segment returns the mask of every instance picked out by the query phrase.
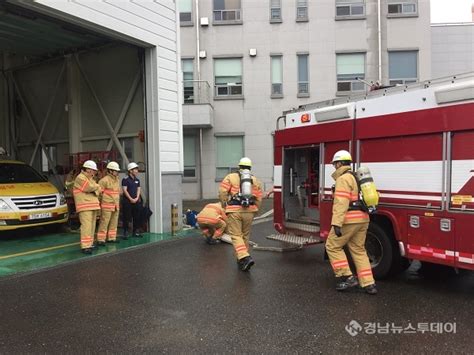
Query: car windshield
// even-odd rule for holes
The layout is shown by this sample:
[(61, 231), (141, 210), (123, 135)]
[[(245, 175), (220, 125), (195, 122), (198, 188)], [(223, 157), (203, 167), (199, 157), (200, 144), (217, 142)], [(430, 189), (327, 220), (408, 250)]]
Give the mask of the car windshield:
[(0, 184), (23, 183), (37, 183), (44, 182), (47, 180), (30, 166), (23, 164), (1, 163), (0, 166)]

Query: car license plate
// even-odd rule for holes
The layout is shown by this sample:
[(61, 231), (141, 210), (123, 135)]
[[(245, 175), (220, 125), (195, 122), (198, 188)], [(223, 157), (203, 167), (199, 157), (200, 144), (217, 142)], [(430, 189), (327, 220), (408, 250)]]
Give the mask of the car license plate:
[(28, 219), (32, 220), (36, 219), (40, 219), (49, 218), (53, 215), (50, 213), (35, 213), (37, 214), (32, 214), (28, 216)]

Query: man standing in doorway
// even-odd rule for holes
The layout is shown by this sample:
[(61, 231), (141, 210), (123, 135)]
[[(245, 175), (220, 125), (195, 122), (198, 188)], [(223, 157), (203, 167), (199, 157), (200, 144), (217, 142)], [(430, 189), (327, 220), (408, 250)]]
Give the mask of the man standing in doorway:
[(140, 196), (141, 192), (140, 181), (137, 177), (139, 172), (138, 165), (134, 162), (129, 163), (127, 168), (128, 172), (128, 176), (122, 180), (123, 196), (123, 224), (124, 234), (123, 239), (128, 239), (128, 233), (129, 223), (132, 219), (132, 237), (143, 237), (138, 232), (138, 228), (141, 227), (140, 216), (141, 203)]
[(219, 198), (228, 216), (227, 225), (227, 232), (231, 236), (238, 264), (240, 270), (247, 271), (255, 264), (249, 253), (249, 239), (252, 221), (260, 206), (263, 194), (260, 181), (250, 173), (252, 163), (249, 158), (243, 157), (239, 163), (239, 172), (228, 174), (221, 183), (219, 189)]
[(98, 198), (101, 193), (101, 187), (95, 182), (94, 177), (98, 170), (95, 161), (87, 160), (83, 164), (81, 173), (76, 178), (74, 182), (73, 192), (76, 210), (78, 214), (81, 225), (80, 229), (81, 239), (81, 249), (83, 253), (88, 254), (92, 253), (96, 224), (97, 214), (100, 209), (99, 200)]
[(97, 237), (99, 246), (105, 246), (106, 242), (117, 242), (117, 227), (119, 214), (120, 186), (118, 175), (120, 170), (118, 163), (112, 161), (107, 164), (107, 175), (102, 178), (99, 182), (99, 184), (103, 190), (101, 201), (101, 213)]
[[(332, 163), (336, 170), (332, 175), (335, 182), (333, 207), (332, 210), (332, 219), (331, 223), (332, 227), (326, 242), (326, 250), (335, 274), (336, 280), (336, 291), (343, 291), (356, 286), (360, 284), (364, 291), (374, 296), (377, 293), (370, 263), (365, 247), (365, 243), (368, 226), (370, 221), (369, 216), (361, 207), (359, 199), (359, 188), (355, 177), (351, 172), (352, 157), (348, 151), (342, 150), (335, 153)], [(358, 280), (353, 276), (348, 263), (347, 257), (343, 249), (347, 245), (357, 270)]]

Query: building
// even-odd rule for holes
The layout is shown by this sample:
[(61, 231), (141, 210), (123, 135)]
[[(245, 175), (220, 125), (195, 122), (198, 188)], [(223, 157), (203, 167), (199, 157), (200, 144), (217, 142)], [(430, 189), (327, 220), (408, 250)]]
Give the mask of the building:
[(365, 83), (379, 81), (384, 85), (414, 82), (431, 78), (431, 48), (429, 0), (329, 0), (319, 1), (297, 0), (266, 0), (262, 1), (242, 0), (179, 0), (181, 45), (184, 86), (183, 122), (184, 126), (184, 162), (183, 195), (185, 199), (215, 198), (217, 184), (236, 164), (241, 155), (249, 156), (253, 161), (255, 174), (262, 179), (267, 191), (272, 188), (273, 161), (272, 134), (278, 116), (285, 110), (302, 104), (330, 99), (337, 96), (363, 92), (369, 88)]
[(124, 171), (129, 160), (139, 162), (144, 195), (154, 213), (150, 228), (152, 232), (165, 232), (171, 230), (171, 204), (181, 202), (182, 150), (182, 134), (178, 15), (175, 0), (146, 1), (89, 1), (85, 0), (65, 1), (38, 0), (34, 1), (0, 1), (0, 27), (2, 34), (0, 41), (0, 64), (3, 74), (0, 78), (0, 146), (6, 147), (14, 158), (25, 161), (46, 174), (58, 187), (62, 188), (64, 169), (80, 165), (84, 160), (91, 158), (102, 164), (113, 157), (103, 153), (111, 150), (115, 151)]
[(433, 78), (444, 77), (474, 71), (474, 22), (469, 23), (431, 24), (432, 46), (432, 74)]

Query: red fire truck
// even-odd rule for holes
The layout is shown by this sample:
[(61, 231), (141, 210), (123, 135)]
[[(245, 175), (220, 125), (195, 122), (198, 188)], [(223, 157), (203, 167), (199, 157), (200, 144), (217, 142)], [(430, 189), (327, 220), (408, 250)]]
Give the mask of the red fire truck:
[(401, 269), (410, 258), (474, 271), (474, 72), (453, 77), (398, 87), (378, 89), (357, 97), (342, 98), (306, 105), (284, 112), (277, 122), (274, 153), (274, 226), (284, 241), (286, 235), (306, 240), (303, 244), (319, 243), (326, 239), (331, 227), (333, 171), (331, 160), (335, 152), (342, 149), (349, 150), (354, 158), (354, 169), (364, 165), (370, 169), (380, 195), (380, 203), (376, 214), (372, 214), (366, 245), (375, 276), (381, 278)]

